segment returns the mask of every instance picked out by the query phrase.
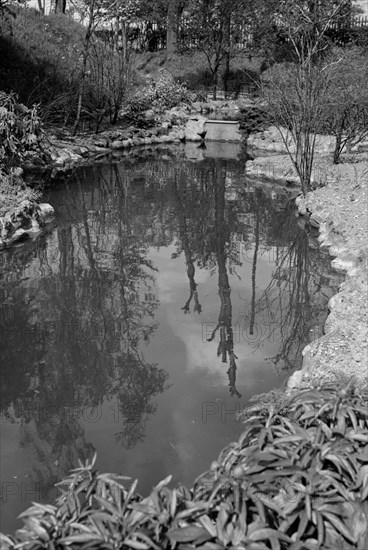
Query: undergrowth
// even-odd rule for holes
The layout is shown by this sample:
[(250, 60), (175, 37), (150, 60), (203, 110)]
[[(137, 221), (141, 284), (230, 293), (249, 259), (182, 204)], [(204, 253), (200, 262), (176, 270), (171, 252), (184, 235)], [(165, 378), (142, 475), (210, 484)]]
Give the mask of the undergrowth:
[[(84, 89), (81, 114), (82, 126), (97, 131), (103, 118), (115, 123), (130, 82), (130, 64), (107, 43), (93, 35), (86, 51), (86, 28), (64, 14), (52, 14), (45, 16), (32, 9), (15, 7), (15, 16), (8, 31), (0, 32), (0, 87), (8, 93), (15, 91), (21, 102), (30, 108), (35, 102), (40, 106), (39, 111), (44, 122), (61, 125), (72, 125), (76, 117), (82, 80)], [(86, 58), (86, 66), (83, 70), (83, 58)]]
[(49, 158), (47, 148), (42, 130), (42, 125), (36, 104), (31, 109), (19, 102), (15, 93), (8, 94), (0, 90), (0, 216), (5, 214), (9, 210), (17, 206), (24, 200), (38, 201), (40, 197), (39, 191), (28, 187), (22, 178), (23, 167), (25, 163), (41, 164)]
[(266, 405), (246, 419), (243, 433), (238, 441), (226, 447), (208, 471), (195, 480), (192, 490), (180, 486), (169, 488), (171, 477), (165, 478), (145, 499), (135, 492), (136, 482), (131, 484), (128, 478), (119, 475), (101, 474), (94, 469), (94, 461), (78, 466), (60, 485), (62, 493), (55, 505), (35, 504), (21, 515), (25, 526), (13, 536), (1, 536), (4, 550), (20, 548), (27, 550), (43, 548), (108, 549), (181, 549), (221, 550), (226, 548), (254, 550), (324, 550), (351, 549), (365, 550), (368, 546), (368, 431), (367, 390), (351, 386), (326, 385), (318, 389), (300, 391), (285, 400), (283, 413), (272, 405)]
[(21, 202), (26, 200), (38, 202), (41, 197), (41, 192), (26, 185), (19, 172), (17, 169), (12, 169), (9, 174), (0, 169), (0, 216), (3, 216), (6, 212), (19, 205)]

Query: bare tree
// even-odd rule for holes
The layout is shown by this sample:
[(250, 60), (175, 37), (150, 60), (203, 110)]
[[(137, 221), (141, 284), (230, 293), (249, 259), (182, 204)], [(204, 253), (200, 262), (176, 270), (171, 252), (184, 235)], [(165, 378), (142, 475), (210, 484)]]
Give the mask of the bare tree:
[(326, 67), (330, 82), (329, 92), (325, 109), (324, 124), (327, 132), (335, 136), (336, 140), (333, 156), (333, 162), (337, 164), (343, 151), (357, 145), (368, 136), (368, 99), (367, 95), (368, 83), (368, 62), (366, 53), (358, 48), (336, 49), (329, 58)]
[(350, 0), (345, 0), (320, 2), (312, 0), (308, 2), (291, 0), (283, 3), (276, 17), (280, 32), (291, 49), (293, 61), (276, 65), (264, 74), (261, 84), (261, 92), (273, 113), (284, 144), (298, 174), (304, 195), (310, 188), (312, 171), (315, 151), (316, 135), (322, 127), (324, 107), (330, 85), (330, 79), (326, 77), (324, 61), (328, 46), (327, 32), (331, 25), (347, 17), (347, 10), (350, 10)]
[(192, 0), (188, 9), (188, 16), (186, 20), (186, 30), (192, 43), (196, 44), (196, 48), (204, 54), (210, 72), (212, 76), (212, 87), (213, 99), (217, 99), (217, 92), (220, 70), (225, 64), (225, 82), (230, 70), (230, 60), (240, 53), (240, 37), (246, 27), (245, 23), (251, 12), (251, 3), (247, 0), (240, 0), (236, 1), (230, 0)]
[(87, 6), (88, 14), (88, 21), (86, 31), (83, 42), (82, 57), (82, 63), (79, 84), (76, 118), (73, 126), (72, 135), (75, 135), (78, 129), (80, 122), (82, 110), (83, 100), (87, 75), (87, 65), (90, 54), (90, 49), (93, 33), (97, 25), (103, 14), (103, 6), (96, 0), (90, 0)]

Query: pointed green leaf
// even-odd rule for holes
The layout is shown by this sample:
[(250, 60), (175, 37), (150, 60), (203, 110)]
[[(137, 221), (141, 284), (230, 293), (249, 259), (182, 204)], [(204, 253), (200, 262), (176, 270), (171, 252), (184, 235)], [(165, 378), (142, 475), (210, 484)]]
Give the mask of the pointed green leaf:
[(204, 542), (205, 540), (209, 540), (211, 537), (207, 530), (202, 527), (196, 526), (189, 526), (172, 530), (167, 533), (168, 538), (172, 541), (180, 543), (181, 542), (194, 542), (200, 539)]

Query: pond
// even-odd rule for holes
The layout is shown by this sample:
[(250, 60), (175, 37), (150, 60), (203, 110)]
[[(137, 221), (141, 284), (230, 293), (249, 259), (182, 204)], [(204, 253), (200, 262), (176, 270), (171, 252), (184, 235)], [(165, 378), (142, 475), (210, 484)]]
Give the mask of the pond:
[(136, 491), (146, 495), (155, 484), (172, 472), (174, 481), (190, 486), (196, 477), (207, 468), (224, 446), (239, 436), (243, 427), (235, 415), (253, 396), (282, 385), (290, 372), (301, 365), (301, 349), (314, 337), (319, 336), (326, 317), (328, 301), (340, 280), (329, 268), (330, 259), (317, 248), (305, 230), (299, 227), (293, 204), (286, 192), (255, 185), (245, 175), (244, 162), (210, 158), (197, 161), (153, 150), (141, 156), (78, 170), (49, 189), (46, 198), (56, 209), (56, 224), (41, 238), (4, 251), (0, 257), (1, 327), (1, 470), (2, 476), (1, 531), (12, 532), (21, 524), (16, 518), (32, 501), (49, 502), (58, 494), (53, 486), (68, 470), (96, 453), (99, 471), (119, 472), (140, 480)]

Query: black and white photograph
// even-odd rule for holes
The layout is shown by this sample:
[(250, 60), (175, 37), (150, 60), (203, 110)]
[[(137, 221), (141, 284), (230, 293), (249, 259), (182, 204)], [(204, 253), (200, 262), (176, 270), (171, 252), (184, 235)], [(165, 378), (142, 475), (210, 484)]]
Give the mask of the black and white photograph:
[(0, 550), (368, 550), (368, 0), (0, 0)]

